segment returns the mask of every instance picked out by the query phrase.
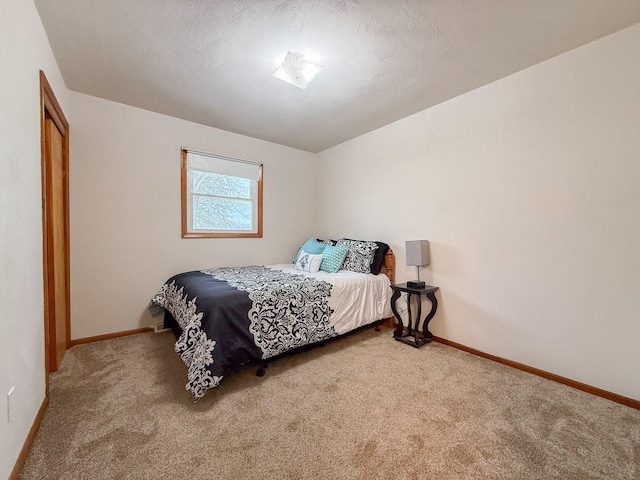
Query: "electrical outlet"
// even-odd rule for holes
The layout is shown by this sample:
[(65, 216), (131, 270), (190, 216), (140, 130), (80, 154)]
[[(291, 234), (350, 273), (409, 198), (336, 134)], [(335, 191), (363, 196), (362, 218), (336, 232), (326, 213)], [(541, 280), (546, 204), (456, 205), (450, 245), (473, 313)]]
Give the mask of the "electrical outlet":
[(162, 323), (158, 323), (153, 326), (155, 334), (156, 333), (160, 333), (172, 330), (169, 328), (164, 328), (164, 324), (161, 322)]
[(7, 417), (7, 422), (8, 424), (11, 420), (11, 407), (12, 401), (11, 403), (12, 396), (15, 390), (15, 387), (11, 387), (7, 394), (7, 408), (6, 413)]

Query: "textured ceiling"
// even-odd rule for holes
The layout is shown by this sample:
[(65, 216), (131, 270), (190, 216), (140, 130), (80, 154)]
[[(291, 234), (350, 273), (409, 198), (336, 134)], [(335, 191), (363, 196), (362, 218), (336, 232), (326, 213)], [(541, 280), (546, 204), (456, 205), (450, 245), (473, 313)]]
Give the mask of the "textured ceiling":
[[(640, 0), (215, 0), (34, 0), (68, 88), (72, 90), (203, 124), (310, 151), (317, 152), (614, 32), (640, 21)], [(305, 54), (306, 59), (325, 67), (305, 91), (271, 76), (289, 50)]]

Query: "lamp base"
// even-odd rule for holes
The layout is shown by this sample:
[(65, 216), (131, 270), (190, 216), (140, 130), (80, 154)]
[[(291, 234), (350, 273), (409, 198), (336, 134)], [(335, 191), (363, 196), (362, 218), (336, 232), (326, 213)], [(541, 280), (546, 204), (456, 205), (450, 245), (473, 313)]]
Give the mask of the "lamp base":
[(424, 288), (425, 286), (425, 282), (423, 281), (408, 281), (407, 283), (407, 287), (410, 288)]

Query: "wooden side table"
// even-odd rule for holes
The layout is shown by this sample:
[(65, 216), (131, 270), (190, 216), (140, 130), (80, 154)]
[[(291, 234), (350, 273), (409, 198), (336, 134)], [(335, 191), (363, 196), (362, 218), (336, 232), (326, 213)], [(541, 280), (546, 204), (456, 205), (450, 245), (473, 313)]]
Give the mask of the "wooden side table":
[[(432, 341), (433, 335), (428, 329), (428, 324), (436, 313), (438, 304), (435, 293), (440, 287), (427, 285), (421, 288), (416, 288), (408, 287), (406, 283), (390, 285), (393, 291), (391, 299), (391, 308), (398, 323), (394, 333), (395, 340), (408, 344), (417, 348)], [(403, 292), (407, 294), (408, 316), (408, 323), (406, 331), (404, 330), (405, 326), (402, 319), (396, 308), (396, 302)], [(431, 309), (424, 319), (422, 326), (422, 331), (419, 330), (422, 302), (422, 295), (425, 295), (427, 299), (431, 301)], [(412, 295), (418, 295), (418, 303), (415, 328), (412, 319), (411, 299)]]

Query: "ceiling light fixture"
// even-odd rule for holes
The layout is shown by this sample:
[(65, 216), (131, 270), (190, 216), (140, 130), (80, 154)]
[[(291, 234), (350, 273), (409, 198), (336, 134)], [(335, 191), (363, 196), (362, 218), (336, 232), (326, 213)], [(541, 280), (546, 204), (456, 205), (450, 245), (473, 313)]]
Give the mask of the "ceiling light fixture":
[(316, 65), (305, 60), (303, 54), (288, 52), (282, 64), (273, 74), (273, 76), (304, 90), (317, 74), (322, 70), (322, 66)]

